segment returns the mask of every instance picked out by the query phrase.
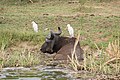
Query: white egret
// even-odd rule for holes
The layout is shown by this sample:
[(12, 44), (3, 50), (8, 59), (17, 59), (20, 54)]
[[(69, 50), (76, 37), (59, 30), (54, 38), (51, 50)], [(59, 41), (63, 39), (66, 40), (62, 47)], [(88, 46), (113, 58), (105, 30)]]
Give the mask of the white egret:
[(33, 20), (32, 22), (32, 26), (35, 32), (38, 32), (38, 26)]
[(70, 35), (70, 38), (74, 37), (74, 31), (72, 27), (71, 28), (70, 24), (67, 24), (68, 31)]

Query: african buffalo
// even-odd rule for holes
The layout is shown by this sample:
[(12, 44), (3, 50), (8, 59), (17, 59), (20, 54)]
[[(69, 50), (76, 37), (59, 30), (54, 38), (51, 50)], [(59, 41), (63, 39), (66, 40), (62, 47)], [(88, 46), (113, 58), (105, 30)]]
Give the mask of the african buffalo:
[[(62, 32), (59, 26), (58, 28), (58, 32), (56, 33), (51, 31), (49, 37), (46, 37), (46, 40), (43, 45), (42, 45), (40, 50), (42, 51), (40, 52), (52, 54), (55, 53), (57, 54), (54, 56), (54, 59), (59, 60), (67, 60), (68, 58), (68, 54), (70, 57), (73, 50), (76, 39), (77, 38), (72, 37), (72, 38), (60, 36), (60, 35)], [(80, 43), (78, 42), (75, 52), (78, 58), (78, 60), (83, 60), (83, 51), (80, 46)]]

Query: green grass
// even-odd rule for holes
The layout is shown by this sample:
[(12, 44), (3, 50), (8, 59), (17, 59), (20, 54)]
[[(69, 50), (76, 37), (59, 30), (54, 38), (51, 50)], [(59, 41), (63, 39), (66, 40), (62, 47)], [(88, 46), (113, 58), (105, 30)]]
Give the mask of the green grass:
[(28, 67), (33, 66), (39, 64), (40, 64), (41, 60), (40, 59), (41, 57), (39, 53), (35, 52), (31, 52), (26, 49), (21, 50), (23, 51), (14, 51), (10, 52), (2, 51), (0, 54), (0, 55), (4, 55), (3, 56), (1, 59), (3, 60), (1, 60), (3, 64), (2, 63), (2, 67), (5, 67), (10, 66), (8, 67), (13, 66), (17, 66), (15, 67), (22, 66)]
[[(6, 66), (30, 66), (40, 64), (41, 62), (40, 57), (41, 59), (41, 54), (38, 53), (40, 47), (44, 41), (46, 36), (49, 32), (50, 29), (57, 31), (57, 27), (59, 26), (61, 27), (63, 32), (62, 34), (63, 36), (67, 36), (69, 35), (66, 29), (66, 26), (68, 23), (72, 25), (75, 31), (75, 35), (76, 37), (78, 33), (82, 34), (80, 36), (80, 42), (82, 47), (90, 46), (89, 47), (92, 53), (97, 50), (97, 49), (94, 43), (96, 43), (96, 44), (100, 49), (105, 50), (108, 45), (108, 43), (113, 41), (119, 37), (120, 37), (120, 33), (119, 35), (120, 29), (119, 30), (120, 23), (120, 19), (119, 15), (120, 13), (120, 9), (119, 2), (117, 5), (117, 2), (109, 0), (106, 2), (102, 0), (92, 0), (92, 2), (91, 2), (87, 0), (81, 4), (82, 0), (77, 0), (80, 1), (81, 2), (75, 3), (68, 4), (68, 0), (64, 1), (64, 0), (57, 1), (59, 0), (53, 1), (33, 0), (34, 2), (35, 3), (31, 3), (27, 1), (23, 0), (23, 2), (18, 2), (17, 0), (13, 0), (9, 2), (6, 2), (9, 0), (2, 0), (0, 3), (0, 54), (0, 63), (3, 67)], [(110, 66), (106, 65), (102, 68), (101, 69), (101, 65), (109, 60), (108, 56), (104, 54), (99, 60), (95, 60), (94, 56), (89, 56), (87, 60), (86, 69), (88, 68), (89, 70), (94, 72), (94, 68), (95, 68), (95, 72), (98, 71), (109, 74), (110, 73), (115, 69), (117, 70), (117, 68), (110, 68)], [(32, 24), (30, 23), (34, 20), (39, 26), (39, 32), (35, 33), (32, 28)], [(48, 28), (48, 31), (43, 29)], [(34, 52), (30, 51), (32, 48)], [(25, 43), (25, 47), (24, 45), (23, 43)], [(119, 64), (116, 65), (119, 66)]]

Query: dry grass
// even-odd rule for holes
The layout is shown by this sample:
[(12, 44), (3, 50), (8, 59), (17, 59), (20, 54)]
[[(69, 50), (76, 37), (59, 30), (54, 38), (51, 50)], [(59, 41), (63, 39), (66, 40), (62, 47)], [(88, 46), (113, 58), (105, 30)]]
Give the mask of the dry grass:
[(120, 39), (116, 40), (115, 41), (110, 43), (110, 41), (107, 48), (106, 49), (106, 53), (112, 58), (120, 58), (120, 46), (119, 48), (120, 45), (119, 40)]
[[(76, 71), (80, 70), (79, 69), (79, 67), (85, 68), (84, 69), (84, 70), (94, 73), (109, 74), (110, 74), (114, 75), (119, 74), (120, 68), (120, 61), (119, 63), (120, 59), (120, 50), (119, 39), (109, 43), (105, 50), (103, 49), (101, 49), (95, 44), (97, 48), (97, 51), (95, 52), (92, 51), (88, 53), (89, 52), (85, 51), (84, 56), (84, 60), (82, 64), (80, 64), (80, 63), (77, 59), (77, 57), (75, 53), (75, 51), (76, 45), (79, 40), (79, 38), (77, 38), (77, 40), (74, 46), (74, 49), (72, 55), (71, 53), (72, 57), (71, 58), (69, 57), (71, 67)], [(88, 55), (89, 54), (91, 55)]]
[(83, 67), (78, 60), (76, 53), (75, 54), (76, 47), (78, 43), (80, 38), (80, 34), (79, 33), (75, 42), (73, 52), (71, 54), (71, 58), (69, 55), (68, 57), (70, 61), (71, 66), (75, 71), (79, 71), (77, 70), (81, 67)]
[(10, 66), (8, 67), (13, 66), (17, 66), (15, 67), (22, 66), (27, 66), (25, 67), (29, 66), (27, 67), (32, 66), (39, 64), (40, 64), (41, 60), (40, 61), (41, 56), (40, 53), (28, 51), (27, 49), (23, 49), (22, 53), (21, 51), (13, 51), (10, 53), (11, 52), (1, 51), (0, 54), (0, 62), (1, 68), (4, 67)]
[(0, 51), (0, 70), (1, 70), (4, 64), (3, 65), (4, 56), (4, 52), (2, 51)]

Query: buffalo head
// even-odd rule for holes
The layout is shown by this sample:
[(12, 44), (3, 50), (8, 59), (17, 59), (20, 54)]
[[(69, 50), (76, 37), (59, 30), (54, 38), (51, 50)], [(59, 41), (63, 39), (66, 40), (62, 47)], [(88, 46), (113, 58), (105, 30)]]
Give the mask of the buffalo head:
[(50, 31), (50, 34), (47, 36), (45, 41), (43, 45), (42, 45), (40, 50), (44, 53), (50, 53), (51, 54), (55, 52), (55, 50), (53, 50), (53, 48), (55, 44), (58, 40), (59, 36), (62, 32), (59, 26), (58, 28), (58, 32), (55, 33), (55, 32)]

